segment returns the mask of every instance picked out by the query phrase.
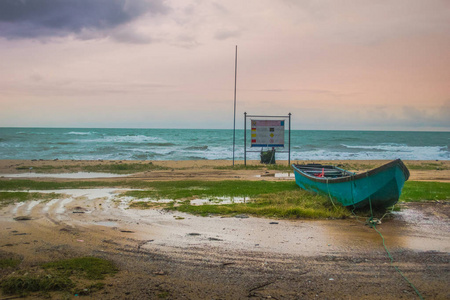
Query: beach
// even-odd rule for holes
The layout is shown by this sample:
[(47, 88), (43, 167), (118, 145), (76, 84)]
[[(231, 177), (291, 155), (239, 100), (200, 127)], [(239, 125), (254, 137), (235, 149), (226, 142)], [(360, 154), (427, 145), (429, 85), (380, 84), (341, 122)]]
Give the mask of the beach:
[[(232, 169), (234, 163), (230, 160), (181, 160), (155, 161), (133, 160), (61, 160), (57, 159), (49, 160), (36, 160), (0, 160), (0, 174), (32, 174), (36, 172), (36, 169), (44, 166), (51, 166), (55, 168), (45, 170), (45, 173), (74, 173), (83, 171), (83, 167), (92, 166), (130, 164), (147, 165), (151, 163), (168, 169), (164, 170), (151, 170), (130, 174), (129, 178), (148, 180), (186, 180), (190, 179), (213, 180), (227, 180), (231, 179), (250, 180), (261, 180), (261, 175), (266, 180), (282, 180), (283, 177), (270, 176), (278, 173), (287, 172), (285, 171), (268, 170), (268, 168), (262, 168), (259, 170), (244, 170), (238, 167), (244, 166), (244, 160), (235, 160), (236, 171)], [(410, 167), (411, 181), (440, 181), (445, 182), (450, 181), (450, 161), (446, 160), (409, 160), (405, 163)], [(319, 163), (340, 166), (351, 165), (350, 171), (361, 172), (367, 171), (369, 167), (376, 167), (388, 162), (388, 160), (319, 160), (311, 161), (291, 160), (291, 164), (296, 163)], [(259, 161), (253, 160), (249, 160), (245, 163), (250, 166), (256, 166), (260, 165)], [(288, 161), (278, 161), (277, 165), (288, 166)]]
[[(124, 181), (160, 181), (189, 180), (216, 181), (227, 180), (294, 181), (290, 170), (274, 170), (253, 160), (246, 163), (255, 169), (242, 169), (244, 161), (238, 160), (234, 169), (230, 160), (135, 161), (103, 160), (38, 160), (0, 160), (0, 183), (13, 180), (28, 180), (50, 182), (87, 181), (101, 181), (112, 183), (111, 187), (87, 189), (83, 191), (65, 190), (65, 196), (47, 201), (29, 201), (11, 204), (0, 208), (1, 237), (0, 258), (14, 256), (22, 258), (21, 268), (32, 268), (41, 263), (59, 259), (86, 256), (101, 257), (112, 261), (120, 268), (117, 274), (106, 279), (104, 288), (88, 296), (80, 295), (76, 298), (122, 299), (414, 299), (419, 297), (414, 290), (392, 266), (379, 234), (358, 218), (334, 220), (318, 220), (300, 219), (292, 220), (261, 218), (249, 216), (213, 216), (203, 217), (159, 208), (141, 209), (129, 208), (124, 199), (118, 199)], [(450, 206), (448, 201), (427, 201), (418, 203), (401, 203), (401, 210), (384, 219), (377, 228), (382, 235), (396, 265), (425, 299), (449, 299)], [(411, 173), (410, 181), (450, 182), (450, 161), (404, 161)], [(140, 168), (138, 172), (108, 176), (85, 171), (87, 166), (104, 168), (120, 165), (135, 165), (152, 166), (147, 170)], [(381, 165), (387, 161), (329, 161), (332, 165), (351, 166), (357, 173)], [(280, 165), (288, 165), (287, 161), (276, 161)]]

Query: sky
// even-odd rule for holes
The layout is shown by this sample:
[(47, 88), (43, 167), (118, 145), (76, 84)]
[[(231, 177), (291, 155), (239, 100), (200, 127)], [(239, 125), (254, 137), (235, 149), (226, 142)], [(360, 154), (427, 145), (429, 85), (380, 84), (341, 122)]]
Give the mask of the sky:
[(444, 0), (321, 0), (220, 0), (0, 0), (0, 127), (218, 128), (233, 128), (234, 108), (235, 56), (237, 45), (236, 127), (243, 128), (245, 111), (250, 115), (286, 115), (292, 112), (292, 128), (328, 130), (415, 130), (450, 131), (450, 0)]

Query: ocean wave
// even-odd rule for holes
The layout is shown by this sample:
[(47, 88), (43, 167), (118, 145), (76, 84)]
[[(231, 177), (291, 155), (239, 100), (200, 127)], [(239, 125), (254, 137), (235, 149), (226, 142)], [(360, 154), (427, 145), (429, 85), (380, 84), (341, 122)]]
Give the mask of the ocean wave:
[[(90, 160), (103, 159), (172, 160), (203, 159), (213, 160), (220, 159), (231, 160), (233, 156), (233, 149), (230, 137), (231, 131), (135, 129), (103, 129), (91, 128), (69, 129), (55, 128), (43, 129), (35, 128), (29, 129), (21, 128), (19, 129), (4, 129), (0, 135), (0, 159), (55, 159), (85, 159)], [(348, 132), (344, 134), (338, 134), (334, 132), (316, 132), (300, 131), (294, 133), (291, 148), (291, 159), (320, 160), (346, 160), (379, 159), (388, 160), (398, 158), (409, 160), (450, 160), (450, 154), (448, 143), (450, 135), (445, 133), (412, 133), (405, 137), (405, 132), (373, 133)], [(235, 149), (235, 159), (242, 160), (244, 156), (244, 142), (243, 137), (238, 137)], [(259, 160), (259, 148), (252, 148), (247, 142), (247, 160)], [(288, 160), (287, 146), (276, 154), (278, 160)], [(418, 134), (420, 138), (414, 139)]]
[(204, 145), (206, 146), (190, 146), (183, 149), (187, 150), (197, 150), (204, 151), (208, 149), (208, 146)]
[(84, 139), (79, 141), (85, 142), (102, 143), (115, 143), (126, 144), (126, 143), (143, 145), (141, 144), (153, 144), (151, 143), (158, 144), (166, 144), (169, 146), (173, 146), (174, 144), (163, 139), (159, 137), (148, 136), (142, 135), (129, 135), (123, 136), (120, 135), (116, 136), (105, 136), (97, 138), (91, 139)]
[(131, 159), (134, 160), (156, 160), (161, 159), (166, 156), (163, 154), (151, 152), (146, 152), (148, 153), (135, 153), (130, 156)]
[(366, 159), (375, 160), (388, 160), (400, 158), (404, 160), (424, 160), (437, 159), (448, 160), (450, 156), (448, 151), (443, 150), (443, 147), (411, 147), (403, 149), (398, 149), (387, 151), (381, 151), (378, 149), (367, 148), (360, 149), (366, 151), (329, 151), (325, 150), (305, 151), (296, 151), (291, 153), (291, 157), (300, 160), (304, 159), (309, 160), (368, 160)]
[(72, 132), (64, 133), (66, 135), (90, 135), (93, 133), (89, 132), (84, 132), (70, 131)]
[(352, 149), (376, 150), (380, 150), (388, 152), (420, 152), (424, 153), (429, 152), (433, 152), (446, 151), (445, 148), (447, 147), (435, 146), (410, 146), (402, 144), (382, 144), (378, 145), (366, 146), (358, 145), (354, 146), (341, 144), (347, 148)]
[(207, 160), (209, 159), (203, 156), (185, 156), (187, 157), (183, 158), (183, 160)]

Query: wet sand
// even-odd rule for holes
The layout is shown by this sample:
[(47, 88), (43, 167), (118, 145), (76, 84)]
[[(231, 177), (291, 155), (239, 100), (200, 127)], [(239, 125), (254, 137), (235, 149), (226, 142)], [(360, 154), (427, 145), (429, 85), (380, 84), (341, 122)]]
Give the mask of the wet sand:
[[(36, 201), (15, 204), (0, 209), (0, 256), (17, 255), (24, 259), (21, 267), (32, 266), (41, 262), (84, 255), (92, 255), (113, 260), (121, 270), (116, 276), (108, 279), (106, 287), (92, 297), (99, 299), (161, 299), (162, 295), (169, 299), (419, 299), (414, 291), (391, 266), (379, 235), (361, 220), (279, 220), (249, 217), (200, 217), (157, 209), (141, 210), (127, 208), (126, 201), (116, 198), (117, 189), (112, 188), (69, 195), (43, 203)], [(384, 237), (396, 264), (426, 299), (449, 299), (450, 259), (450, 206), (447, 201), (402, 204), (402, 210), (385, 219), (377, 227)], [(132, 180), (219, 179), (293, 180), (266, 175), (275, 172), (264, 170), (214, 170), (210, 161), (185, 163), (184, 169), (145, 172), (131, 176)], [(31, 162), (1, 161), (0, 174), (17, 173), (12, 166)], [(439, 178), (449, 181), (448, 173), (420, 171), (424, 181)], [(179, 162), (166, 162), (170, 166), (181, 168)], [(44, 178), (35, 180), (76, 180), (59, 178)], [(24, 215), (31, 220), (13, 219)]]

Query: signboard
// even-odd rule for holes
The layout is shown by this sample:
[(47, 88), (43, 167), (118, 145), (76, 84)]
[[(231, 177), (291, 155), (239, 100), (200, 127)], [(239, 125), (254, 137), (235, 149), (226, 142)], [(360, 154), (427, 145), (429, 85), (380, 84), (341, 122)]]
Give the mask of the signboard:
[(285, 120), (251, 120), (251, 147), (284, 147), (284, 132)]

